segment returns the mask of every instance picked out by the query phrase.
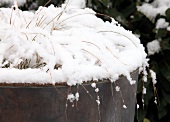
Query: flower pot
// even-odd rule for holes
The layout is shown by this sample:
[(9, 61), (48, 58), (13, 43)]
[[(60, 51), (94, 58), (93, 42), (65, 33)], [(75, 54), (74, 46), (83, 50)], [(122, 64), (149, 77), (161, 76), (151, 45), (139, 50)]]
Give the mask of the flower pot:
[[(96, 93), (94, 88), (90, 84), (86, 84), (78, 86), (71, 87), (67, 86), (38, 86), (34, 85), (32, 86), (28, 86), (14, 85), (16, 86), (8, 85), (0, 85), (0, 122), (67, 122), (99, 122), (97, 121), (104, 122), (134, 122), (136, 92), (137, 84), (131, 86), (126, 77), (121, 76), (114, 84), (107, 80), (103, 80), (102, 82), (96, 83), (97, 88), (99, 88), (99, 92)], [(79, 100), (72, 103), (68, 99), (67, 101), (67, 96), (69, 92), (75, 94), (77, 91), (80, 95)], [(131, 74), (132, 78), (137, 81), (138, 77), (138, 69)], [(120, 87), (120, 91), (115, 91), (115, 84), (116, 84)], [(100, 102), (99, 107), (96, 101), (98, 95), (100, 98)], [(125, 104), (127, 108), (122, 107)]]

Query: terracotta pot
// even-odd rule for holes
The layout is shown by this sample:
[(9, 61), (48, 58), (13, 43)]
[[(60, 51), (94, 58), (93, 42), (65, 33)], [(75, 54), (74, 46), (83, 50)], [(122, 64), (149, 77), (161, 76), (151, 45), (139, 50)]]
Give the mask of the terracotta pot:
[[(96, 93), (94, 88), (91, 87), (91, 84), (86, 84), (78, 86), (71, 87), (65, 86), (32, 86), (0, 86), (0, 122), (99, 122), (97, 121), (104, 122), (134, 122), (136, 91), (137, 84), (131, 86), (125, 77), (120, 77), (120, 79), (115, 83), (119, 84), (121, 93), (116, 91), (115, 90), (115, 84), (107, 80), (97, 83), (97, 88), (98, 86), (100, 92)], [(72, 104), (67, 100), (67, 96), (68, 92), (76, 93), (78, 91), (80, 95), (78, 102), (74, 101)], [(138, 77), (138, 69), (131, 74), (133, 79), (137, 81)], [(97, 97), (97, 93), (100, 98), (100, 104), (99, 107), (96, 101)], [(123, 108), (123, 99), (127, 109)], [(67, 107), (65, 106), (67, 102)], [(89, 94), (86, 92), (89, 91)]]

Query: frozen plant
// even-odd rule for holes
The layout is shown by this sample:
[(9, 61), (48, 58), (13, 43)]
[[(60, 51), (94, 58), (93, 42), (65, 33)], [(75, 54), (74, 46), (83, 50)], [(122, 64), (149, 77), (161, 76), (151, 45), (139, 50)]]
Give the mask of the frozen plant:
[[(130, 78), (130, 73), (138, 68), (143, 66), (144, 62), (146, 62), (146, 54), (143, 46), (138, 38), (132, 34), (132, 32), (126, 30), (122, 27), (112, 18), (112, 22), (105, 22), (95, 16), (96, 12), (91, 9), (87, 8), (82, 9), (78, 8), (74, 8), (70, 5), (65, 3), (66, 4), (59, 7), (55, 7), (52, 5), (48, 7), (41, 7), (34, 13), (27, 11), (21, 11), (20, 9), (6, 8), (0, 8), (0, 40), (0, 71), (2, 72), (0, 75), (0, 81), (7, 82), (13, 81), (13, 83), (32, 83), (36, 81), (37, 84), (49, 83), (53, 84), (66, 82), (67, 85), (75, 85), (95, 79), (100, 80), (107, 78), (113, 81), (118, 79), (120, 75), (125, 75), (132, 85), (136, 82)], [(24, 74), (26, 77), (22, 77)], [(14, 76), (18, 75), (18, 77)]]

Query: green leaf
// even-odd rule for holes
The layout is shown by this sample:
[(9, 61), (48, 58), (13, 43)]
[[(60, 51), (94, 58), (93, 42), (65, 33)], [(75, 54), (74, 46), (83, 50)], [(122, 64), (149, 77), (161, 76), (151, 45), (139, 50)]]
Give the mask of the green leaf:
[(147, 111), (145, 109), (141, 108), (137, 109), (136, 115), (138, 122), (143, 122), (144, 119), (146, 115)]
[(107, 7), (109, 3), (109, 0), (100, 0), (100, 1), (103, 5)]
[(108, 14), (111, 16), (119, 22), (124, 26), (128, 26), (128, 22), (124, 16), (123, 15), (123, 14), (118, 11), (114, 8), (110, 8), (112, 9), (109, 9)]
[(137, 89), (137, 93), (141, 93), (142, 92), (143, 82), (141, 77), (138, 81), (138, 82), (137, 86), (138, 85)]
[(125, 16), (123, 17), (127, 17), (134, 13), (136, 10), (136, 6), (133, 2), (133, 4), (122, 10), (121, 13)]
[(164, 90), (162, 88), (162, 92), (163, 96), (167, 103), (168, 102), (170, 105), (170, 94), (169, 94)]
[(148, 119), (146, 118), (145, 117), (143, 122), (152, 122)]
[(163, 118), (167, 113), (168, 111), (167, 107), (168, 109), (167, 105), (168, 105), (167, 101), (163, 98), (159, 99), (158, 113), (158, 115), (159, 119)]
[(160, 111), (158, 111), (158, 115), (159, 119), (161, 119), (165, 116), (167, 115), (168, 111), (167, 107), (166, 107)]
[(170, 8), (168, 8), (165, 12), (167, 19), (168, 20), (170, 21)]
[(161, 66), (160, 71), (161, 71), (163, 76), (170, 82), (170, 61), (163, 60), (161, 63)]
[(146, 107), (148, 107), (149, 102), (154, 96), (153, 86), (151, 81), (148, 81), (148, 83), (150, 84), (146, 85), (145, 86), (147, 90), (145, 95), (144, 96), (144, 102)]
[(157, 33), (155, 38), (161, 38), (166, 37), (167, 33), (167, 30), (165, 29), (159, 29), (158, 28)]
[(121, 3), (125, 0), (113, 0), (112, 4), (113, 2), (113, 7), (115, 8), (121, 5)]
[[(159, 87), (160, 91), (165, 90), (166, 90), (166, 93), (167, 91), (170, 95), (170, 84), (168, 80), (164, 77), (162, 73), (158, 73), (160, 74), (157, 74), (157, 76), (159, 79), (158, 83), (159, 81)], [(161, 66), (160, 65), (160, 67), (161, 67)]]
[(170, 46), (169, 41), (170, 43), (170, 38), (165, 38), (167, 39), (164, 39), (160, 42), (161, 50), (170, 50)]

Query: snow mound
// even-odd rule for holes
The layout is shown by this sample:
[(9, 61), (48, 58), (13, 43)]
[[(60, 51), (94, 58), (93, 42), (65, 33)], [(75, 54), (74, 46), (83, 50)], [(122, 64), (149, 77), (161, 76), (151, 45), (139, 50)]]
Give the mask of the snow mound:
[(93, 80), (105, 79), (105, 78), (109, 79), (113, 82), (118, 79), (121, 74), (127, 77), (131, 84), (135, 83), (130, 76), (130, 72), (131, 72), (144, 65), (147, 63), (146, 56), (143, 45), (140, 44), (140, 40), (129, 31), (126, 30), (122, 27), (113, 19), (111, 23), (106, 21), (106, 22), (95, 16), (96, 13), (92, 10), (88, 8), (75, 8), (64, 4), (60, 7), (55, 7), (52, 5), (48, 7), (41, 7), (34, 13), (27, 11), (22, 11), (17, 8), (13, 10), (9, 8), (0, 8), (0, 83), (36, 83), (40, 84), (49, 83), (53, 84), (66, 82), (69, 85), (74, 85)]

